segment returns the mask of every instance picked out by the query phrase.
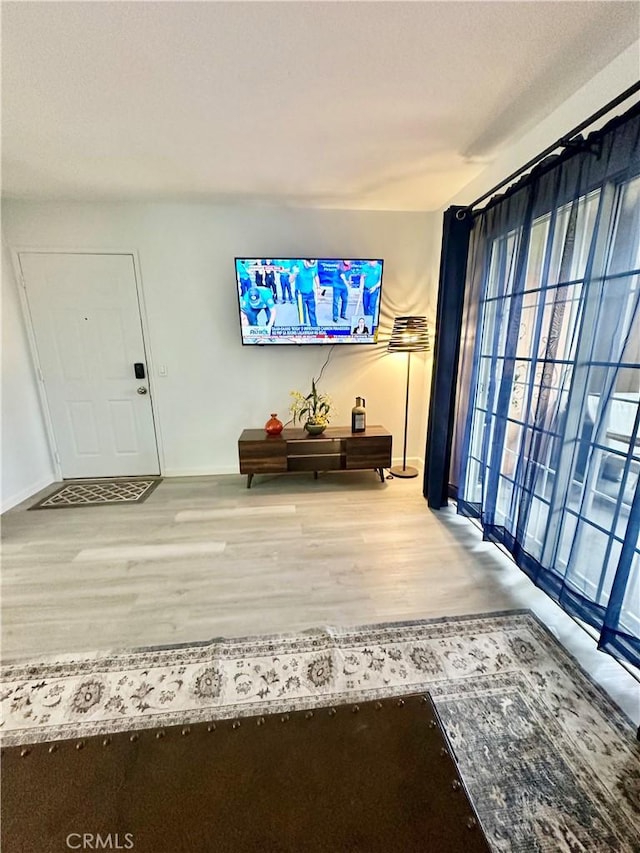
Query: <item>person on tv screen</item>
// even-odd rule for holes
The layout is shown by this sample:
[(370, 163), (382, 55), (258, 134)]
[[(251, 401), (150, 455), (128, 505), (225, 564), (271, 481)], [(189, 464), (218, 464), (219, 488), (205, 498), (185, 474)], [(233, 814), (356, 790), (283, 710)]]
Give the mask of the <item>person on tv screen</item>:
[(279, 263), (281, 298), (283, 303), (293, 303), (294, 301), (292, 294), (290, 281), (292, 262), (289, 260), (280, 260)]
[[(252, 326), (265, 325), (270, 334), (274, 323), (276, 315), (276, 310), (271, 290), (264, 287), (251, 287), (242, 298), (240, 304), (241, 310), (247, 319), (248, 324)], [(265, 322), (259, 324), (258, 317), (261, 311), (264, 311)]]
[(295, 275), (296, 300), (298, 305), (299, 320), (301, 325), (305, 323), (317, 328), (315, 295), (319, 288), (318, 267), (316, 259), (305, 259), (294, 265)]
[(254, 267), (254, 279), (256, 287), (264, 287), (264, 277), (263, 262), (259, 260)]
[(244, 296), (251, 286), (251, 276), (245, 260), (239, 259), (237, 262), (237, 267), (238, 277), (240, 284), (240, 288), (241, 296)]
[(264, 286), (271, 289), (273, 296), (274, 302), (278, 303), (277, 293), (275, 273), (276, 269), (271, 259), (266, 259), (264, 262)]
[(381, 278), (382, 270), (380, 262), (375, 260), (369, 260), (363, 267), (361, 274), (361, 281), (363, 300), (363, 311), (365, 315), (369, 315), (375, 318), (378, 298), (381, 285)]
[(320, 286), (332, 288), (332, 316), (333, 322), (338, 322), (339, 317), (344, 320), (348, 319), (346, 315), (349, 294), (348, 291), (348, 284), (344, 276), (345, 267), (344, 262), (336, 260), (329, 260), (327, 261), (319, 261), (318, 265)]
[(352, 335), (369, 335), (369, 330), (365, 323), (365, 317), (360, 317), (358, 321), (357, 325), (352, 331)]

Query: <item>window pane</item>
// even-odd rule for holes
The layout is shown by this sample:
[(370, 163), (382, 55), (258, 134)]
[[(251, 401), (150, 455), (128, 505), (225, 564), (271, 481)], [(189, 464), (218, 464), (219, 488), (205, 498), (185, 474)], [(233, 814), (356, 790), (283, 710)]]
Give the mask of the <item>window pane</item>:
[[(640, 393), (628, 391), (626, 392), (615, 392), (605, 400), (601, 410), (601, 416), (594, 438), (596, 442), (626, 455), (630, 453), (636, 458), (640, 458), (640, 446), (637, 431), (640, 400)], [(628, 372), (635, 374), (636, 370)]]
[(640, 619), (638, 603), (640, 600), (640, 554), (636, 551), (631, 565), (630, 574), (623, 601), (619, 623), (620, 628), (633, 636), (640, 636)]
[(496, 504), (496, 524), (508, 526), (507, 522), (509, 521), (511, 500), (513, 491), (513, 482), (504, 477), (499, 477)]
[(500, 472), (510, 477), (514, 477), (515, 473), (522, 430), (521, 425), (508, 421), (506, 428), (505, 442)]
[(577, 280), (584, 277), (593, 235), (600, 193), (597, 191), (559, 209), (556, 216), (548, 281), (548, 285)]
[(621, 187), (617, 224), (610, 259), (608, 274), (614, 274), (640, 268), (640, 244), (638, 238), (640, 231), (640, 177), (639, 177)]
[(530, 363), (522, 361), (516, 361), (514, 368), (512, 382), (510, 402), (508, 413), (508, 417), (514, 420), (522, 420), (524, 417), (525, 407), (527, 396), (528, 382), (530, 370)]
[[(595, 602), (605, 607), (608, 605), (615, 574), (619, 563), (622, 546), (617, 540), (612, 540), (609, 558), (593, 565), (587, 570), (594, 584), (597, 582), (599, 588), (597, 593), (594, 597)], [(599, 576), (596, 580), (596, 574)]]
[(583, 284), (579, 284), (550, 289), (546, 293), (546, 299), (542, 324), (539, 352), (540, 357), (565, 360), (570, 360), (574, 358), (582, 306)]
[(549, 216), (545, 216), (534, 222), (531, 229), (529, 249), (526, 268), (524, 289), (529, 290), (543, 286), (542, 273), (546, 247), (547, 243), (550, 218)]
[(487, 409), (489, 388), (492, 372), (496, 372), (497, 365), (494, 367), (489, 357), (481, 357), (478, 372), (478, 384), (476, 398), (476, 407), (484, 409)]
[(549, 505), (534, 497), (531, 502), (530, 512), (525, 535), (525, 548), (530, 555), (537, 559), (541, 557), (545, 539), (548, 517)]
[(574, 540), (578, 519), (573, 513), (565, 513), (560, 537), (557, 562), (560, 567), (566, 568), (569, 560)]
[(485, 418), (484, 412), (477, 411), (473, 421), (471, 439), (471, 446), (470, 451), (472, 456), (478, 459), (481, 458)]
[(536, 330), (537, 319), (540, 301), (544, 299), (544, 294), (539, 291), (525, 293), (523, 297), (518, 336), (518, 341), (516, 351), (516, 356), (527, 357), (533, 355), (533, 348)]
[(481, 468), (479, 462), (475, 459), (470, 459), (467, 471), (467, 481), (465, 485), (465, 500), (470, 503), (480, 503), (482, 498), (481, 473)]
[[(604, 533), (585, 521), (580, 521), (577, 528), (576, 541), (571, 558), (571, 568), (567, 578), (572, 588), (591, 600), (603, 604), (599, 589), (604, 567), (611, 569), (612, 565), (617, 566), (617, 560), (613, 559), (606, 560), (609, 541), (609, 535)], [(616, 550), (619, 558), (620, 547)]]

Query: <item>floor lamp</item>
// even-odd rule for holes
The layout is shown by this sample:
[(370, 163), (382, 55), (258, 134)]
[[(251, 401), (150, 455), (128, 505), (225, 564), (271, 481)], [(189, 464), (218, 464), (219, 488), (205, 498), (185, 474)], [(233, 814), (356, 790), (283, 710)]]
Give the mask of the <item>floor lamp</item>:
[(407, 431), (408, 422), (410, 361), (412, 352), (426, 351), (430, 349), (428, 326), (426, 316), (400, 316), (395, 318), (392, 333), (387, 348), (389, 352), (407, 352), (407, 367), (406, 390), (403, 456), (403, 465), (390, 467), (390, 472), (394, 477), (411, 478), (418, 476), (418, 469), (406, 465)]

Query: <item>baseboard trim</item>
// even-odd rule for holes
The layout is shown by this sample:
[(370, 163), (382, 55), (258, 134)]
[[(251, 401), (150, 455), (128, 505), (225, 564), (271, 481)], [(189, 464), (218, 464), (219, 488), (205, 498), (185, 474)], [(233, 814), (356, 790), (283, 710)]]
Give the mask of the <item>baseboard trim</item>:
[[(424, 467), (424, 459), (421, 457), (407, 457), (407, 465), (414, 467), (418, 467), (421, 471)], [(403, 458), (394, 456), (392, 459), (392, 465), (402, 465)]]
[(4, 513), (8, 511), (39, 492), (48, 486), (58, 482), (55, 478), (47, 477), (40, 480), (28, 487), (9, 497), (3, 496), (0, 506), (0, 512)]
[(214, 468), (165, 468), (161, 476), (165, 477), (180, 477), (207, 476), (233, 474), (240, 476), (237, 464), (233, 466), (218, 466)]

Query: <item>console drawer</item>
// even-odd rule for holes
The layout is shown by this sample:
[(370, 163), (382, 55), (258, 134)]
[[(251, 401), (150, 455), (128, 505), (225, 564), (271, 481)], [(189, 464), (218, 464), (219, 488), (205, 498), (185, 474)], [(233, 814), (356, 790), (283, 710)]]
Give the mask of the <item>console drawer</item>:
[(339, 470), (345, 468), (344, 457), (340, 454), (329, 454), (327, 455), (318, 454), (299, 456), (288, 457), (288, 471), (318, 471)]
[(318, 455), (325, 455), (340, 454), (342, 451), (342, 440), (334, 438), (324, 438), (320, 437), (303, 440), (287, 441), (287, 456), (292, 457)]
[(239, 442), (239, 453), (240, 473), (275, 473), (286, 472), (287, 468), (286, 447), (286, 442), (275, 437), (271, 440), (247, 441)]
[(392, 437), (388, 436), (379, 436), (367, 437), (367, 441), (360, 438), (349, 438), (345, 439), (346, 463), (347, 469), (375, 468), (391, 467)]

